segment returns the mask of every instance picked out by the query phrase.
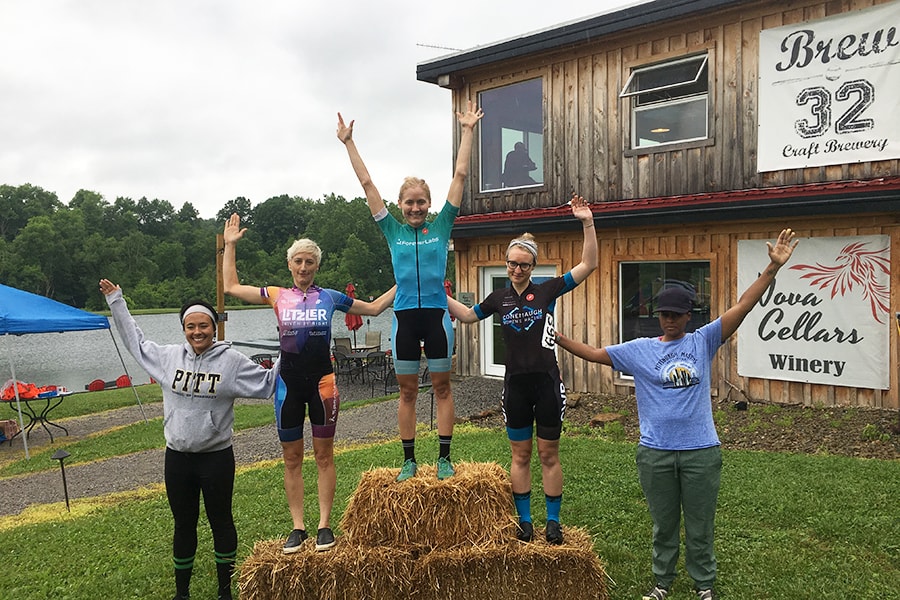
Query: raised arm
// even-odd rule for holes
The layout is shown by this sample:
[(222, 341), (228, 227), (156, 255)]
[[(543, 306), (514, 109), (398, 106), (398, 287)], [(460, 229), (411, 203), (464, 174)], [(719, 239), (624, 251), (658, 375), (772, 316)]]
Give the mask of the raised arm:
[(118, 333), (126, 349), (134, 358), (152, 377), (158, 381), (164, 380), (164, 372), (161, 366), (160, 355), (160, 346), (154, 342), (146, 338), (129, 311), (121, 289), (118, 285), (105, 278), (99, 280), (99, 288), (105, 297)]
[(594, 226), (592, 211), (584, 199), (573, 192), (571, 203), (572, 214), (582, 222), (584, 237), (581, 262), (571, 269), (571, 273), (576, 283), (582, 283), (598, 266), (598, 253), (597, 238)]
[(788, 261), (799, 240), (793, 240), (795, 233), (788, 228), (781, 231), (774, 246), (766, 241), (770, 263), (760, 275), (743, 293), (736, 304), (727, 310), (722, 316), (722, 341), (724, 341), (734, 333), (755, 305), (760, 299), (767, 288), (774, 280), (779, 269)]
[(240, 227), (240, 217), (235, 212), (226, 221), (223, 236), (224, 240), (223, 267), (223, 282), (224, 292), (232, 296), (253, 304), (263, 304), (267, 301), (260, 295), (258, 287), (240, 284), (236, 268), (236, 244), (243, 236), (247, 229)]
[(393, 287), (371, 302), (355, 299), (348, 313), (371, 316), (376, 316), (380, 314), (393, 303), (397, 287), (395, 284)]
[(607, 351), (603, 348), (598, 348), (590, 346), (582, 342), (572, 340), (557, 332), (556, 337), (556, 341), (557, 345), (577, 356), (586, 360), (613, 367), (611, 359)]
[(454, 298), (449, 296), (447, 297), (449, 311), (452, 316), (461, 322), (466, 323), (472, 323), (480, 321), (473, 308), (468, 307)]
[(484, 115), (483, 111), (474, 104), (470, 99), (467, 103), (467, 110), (464, 114), (457, 112), (457, 117), (462, 130), (454, 174), (447, 197), (449, 203), (456, 207), (461, 205), (464, 184), (467, 177), (471, 157), (471, 153), (474, 137), (474, 130), (477, 123)]
[(338, 113), (337, 136), (340, 141), (345, 144), (350, 160), (351, 164), (363, 188), (371, 214), (374, 215), (384, 209), (385, 204), (380, 194), (375, 186), (359, 153), (352, 136), (353, 132), (354, 120), (350, 121), (349, 125), (346, 125), (340, 113)]

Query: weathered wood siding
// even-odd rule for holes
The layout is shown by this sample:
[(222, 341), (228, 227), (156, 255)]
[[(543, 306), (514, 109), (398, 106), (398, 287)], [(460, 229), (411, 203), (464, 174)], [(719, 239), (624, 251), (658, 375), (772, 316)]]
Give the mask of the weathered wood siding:
[[(900, 175), (898, 160), (828, 166), (764, 173), (757, 173), (757, 87), (760, 30), (838, 14), (883, 3), (890, 0), (779, 1), (755, 2), (704, 17), (654, 26), (554, 52), (514, 60), (459, 74), (465, 83), (453, 93), (457, 111), (482, 91), (537, 77), (543, 77), (545, 128), (544, 134), (545, 184), (539, 188), (481, 193), (478, 169), (472, 169), (461, 214), (475, 214), (553, 206), (566, 202), (573, 189), (593, 201), (609, 201)], [(617, 98), (631, 68), (703, 50), (710, 52), (710, 140), (638, 151), (631, 151), (628, 101)]]
[[(802, 223), (777, 223), (762, 220), (698, 225), (688, 228), (681, 225), (641, 229), (599, 230), (599, 268), (581, 285), (558, 301), (556, 317), (559, 330), (569, 336), (595, 346), (603, 346), (619, 342), (619, 265), (620, 261), (709, 260), (711, 270), (711, 316), (715, 318), (736, 302), (741, 290), (737, 290), (737, 243), (742, 239), (771, 240), (786, 226), (793, 228), (799, 237), (820, 237), (882, 234), (891, 237), (891, 264), (900, 264), (900, 214), (863, 217), (830, 217), (804, 218)], [(724, 400), (730, 389), (726, 380), (741, 388), (753, 399), (784, 403), (831, 406), (835, 405), (898, 408), (898, 368), (891, 368), (891, 390), (875, 390), (740, 377), (737, 373), (737, 338), (736, 334), (721, 348), (713, 365), (713, 395)], [(456, 240), (457, 290), (474, 292), (478, 301), (487, 295), (480, 287), (480, 267), (503, 265), (509, 237), (485, 237), (477, 239)], [(618, 378), (611, 368), (586, 362), (560, 349), (559, 360), (564, 382), (569, 390), (624, 394), (634, 393), (630, 381)], [(560, 275), (581, 260), (581, 232), (536, 234), (541, 265), (555, 264)], [(457, 331), (457, 370), (462, 375), (480, 375), (480, 329), (478, 325), (459, 324)], [(900, 365), (897, 330), (892, 326), (889, 365)], [(896, 290), (900, 284), (898, 269), (892, 269), (891, 288)], [(892, 311), (900, 310), (894, 297)]]

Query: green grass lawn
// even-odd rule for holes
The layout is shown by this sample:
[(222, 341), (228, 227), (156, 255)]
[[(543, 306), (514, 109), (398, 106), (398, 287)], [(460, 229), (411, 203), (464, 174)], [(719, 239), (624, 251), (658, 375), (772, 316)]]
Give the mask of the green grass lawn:
[[(58, 469), (59, 464), (50, 458), (59, 449), (67, 451), (71, 455), (64, 463), (68, 466), (155, 448), (163, 448), (165, 444), (161, 418), (155, 418), (73, 441), (66, 437), (57, 437), (57, 444), (31, 449), (29, 459), (7, 460), (0, 463), (0, 478), (23, 474)], [(60, 416), (53, 415), (56, 421), (136, 405), (133, 392), (128, 388), (73, 395), (60, 405)], [(271, 403), (257, 404), (240, 404), (235, 406), (235, 431), (274, 423), (274, 412)], [(159, 386), (154, 384), (137, 387), (142, 403), (147, 404), (163, 401)], [(342, 410), (348, 410), (392, 398), (396, 395), (342, 403)]]
[[(91, 436), (70, 443), (65, 437), (57, 438), (58, 443), (30, 451), (30, 459), (22, 459), (9, 462), (0, 466), (0, 478), (27, 473), (59, 469), (58, 463), (50, 459), (55, 452), (62, 449), (70, 454), (65, 463), (68, 466), (155, 448), (165, 448), (165, 442), (161, 417), (157, 417)], [(235, 405), (235, 431), (274, 423), (274, 412), (271, 404)]]
[[(727, 599), (879, 599), (896, 597), (900, 568), (900, 462), (739, 451), (726, 451), (717, 525), (720, 594)], [(62, 510), (45, 522), (4, 528), (2, 554), (4, 594), (11, 598), (169, 598), (174, 591), (171, 570), (171, 517), (163, 492), (138, 500), (126, 500), (74, 517)], [(614, 582), (613, 599), (636, 599), (651, 583), (649, 567), (651, 525), (637, 480), (633, 445), (583, 434), (562, 438), (561, 453), (565, 478), (562, 517), (564, 526), (579, 526), (591, 531), (596, 549)], [(285, 537), (291, 525), (283, 490), (283, 472), (280, 465), (248, 469), (238, 474), (235, 495), (235, 514), (239, 532), (239, 561), (247, 556), (256, 540)], [(341, 452), (336, 458), (338, 482), (333, 524), (337, 523), (363, 471), (378, 466), (398, 466), (399, 445), (395, 442)], [(509, 468), (509, 447), (503, 431), (458, 427), (454, 437), (454, 458), (458, 461), (495, 461)], [(193, 598), (215, 597), (215, 570), (209, 528), (201, 518), (200, 539), (192, 591)], [(307, 524), (317, 521), (314, 462), (306, 461)], [(693, 598), (682, 566), (671, 599)], [(438, 446), (435, 433), (422, 433), (420, 445), (425, 453)], [(537, 525), (543, 525), (543, 503), (535, 492), (534, 512)], [(540, 492), (539, 467), (535, 462), (533, 490)]]

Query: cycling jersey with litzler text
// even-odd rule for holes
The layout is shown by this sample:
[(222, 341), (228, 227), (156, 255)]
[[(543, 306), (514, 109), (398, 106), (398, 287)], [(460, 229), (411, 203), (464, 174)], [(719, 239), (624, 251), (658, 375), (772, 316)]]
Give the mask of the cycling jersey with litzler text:
[(305, 356), (310, 372), (315, 372), (320, 369), (330, 370), (331, 321), (335, 310), (348, 312), (353, 303), (353, 299), (346, 295), (335, 290), (321, 288), (313, 285), (304, 292), (296, 288), (280, 288), (274, 287), (262, 288), (261, 294), (268, 299), (275, 311), (278, 323), (281, 350)]

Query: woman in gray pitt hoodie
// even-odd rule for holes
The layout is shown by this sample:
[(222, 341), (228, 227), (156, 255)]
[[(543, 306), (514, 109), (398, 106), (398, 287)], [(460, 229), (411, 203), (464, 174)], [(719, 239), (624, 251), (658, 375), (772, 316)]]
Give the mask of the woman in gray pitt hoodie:
[(235, 463), (232, 442), (235, 397), (267, 398), (273, 394), (278, 368), (264, 369), (225, 342), (215, 342), (216, 311), (206, 301), (190, 301), (183, 306), (180, 315), (186, 341), (180, 344), (161, 345), (146, 339), (129, 312), (120, 287), (105, 279), (100, 279), (100, 291), (105, 295), (118, 331), (128, 350), (139, 364), (159, 383), (163, 393), (165, 453), (165, 482), (168, 500), (174, 517), (173, 559), (176, 584), (176, 600), (189, 598), (189, 586), (197, 544), (200, 492), (213, 534), (220, 600), (231, 600), (231, 581), (237, 549), (237, 535), (232, 512)]

